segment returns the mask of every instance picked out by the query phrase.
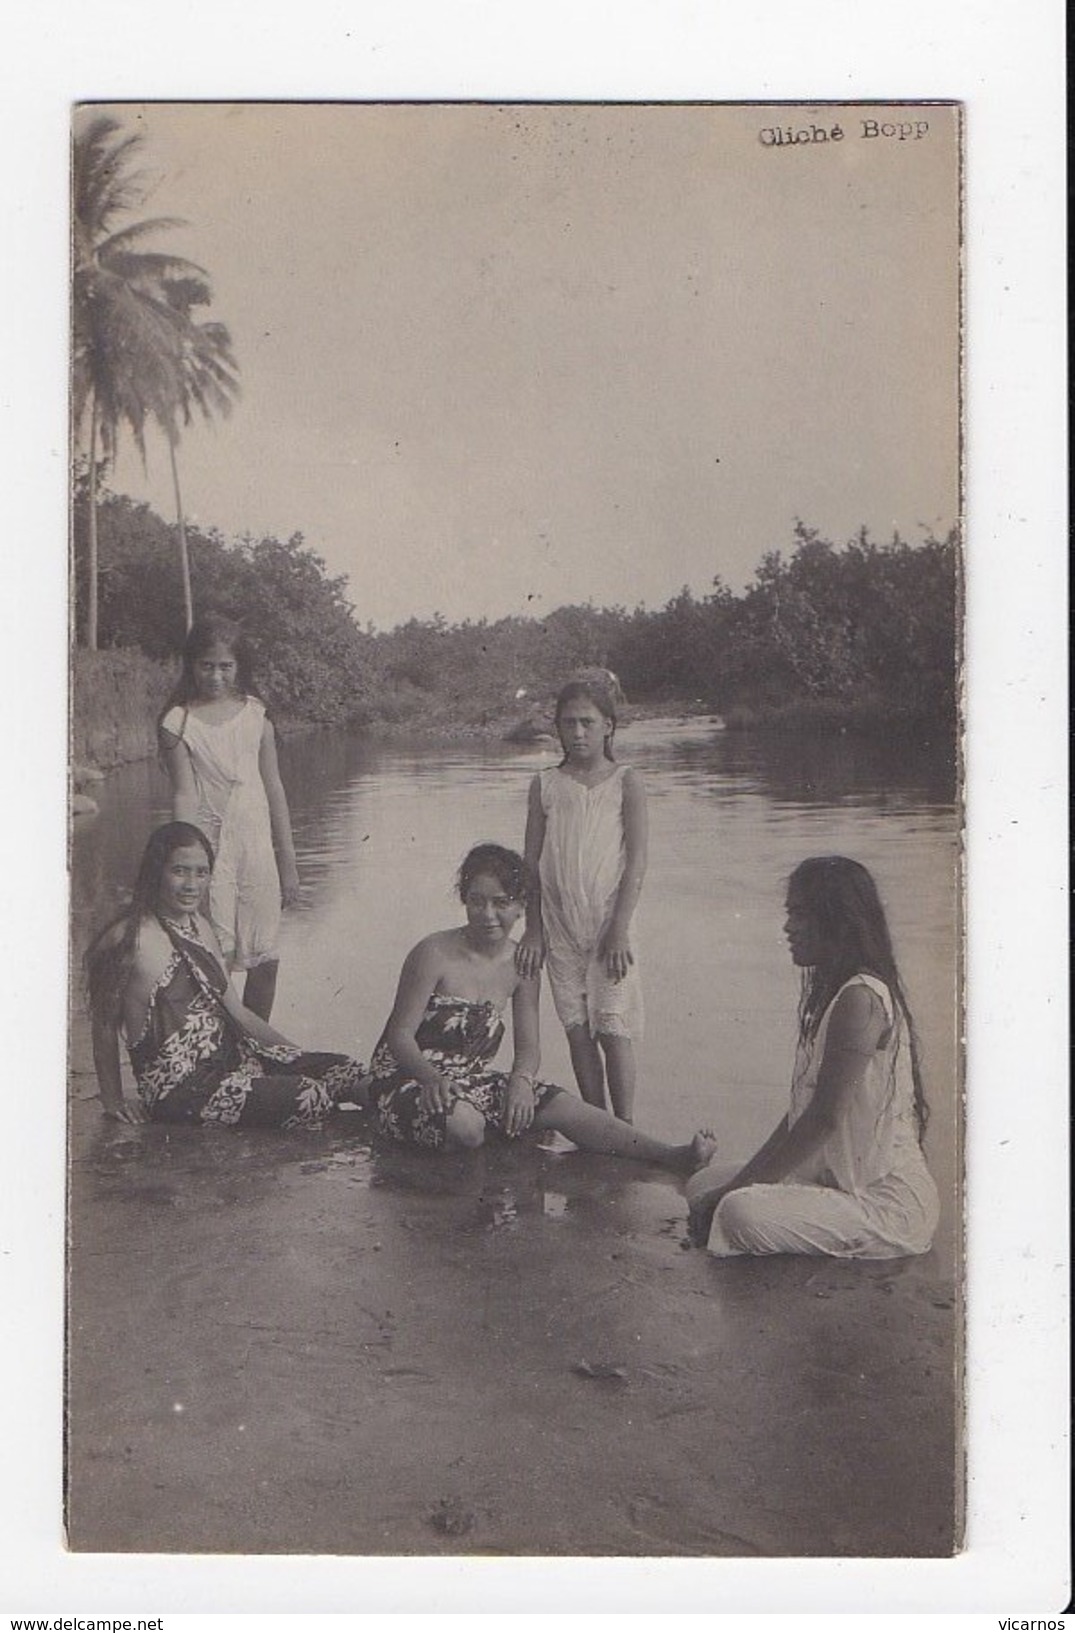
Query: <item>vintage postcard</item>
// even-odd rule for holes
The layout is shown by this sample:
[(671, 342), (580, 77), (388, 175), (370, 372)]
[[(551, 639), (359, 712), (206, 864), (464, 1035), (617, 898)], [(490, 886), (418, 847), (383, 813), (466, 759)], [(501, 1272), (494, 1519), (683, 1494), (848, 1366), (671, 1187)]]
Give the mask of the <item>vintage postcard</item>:
[(963, 1544), (961, 692), (961, 106), (936, 101), (835, 103), (85, 102), (73, 112), (71, 1061), (66, 1526), (74, 1552), (661, 1558), (950, 1558)]

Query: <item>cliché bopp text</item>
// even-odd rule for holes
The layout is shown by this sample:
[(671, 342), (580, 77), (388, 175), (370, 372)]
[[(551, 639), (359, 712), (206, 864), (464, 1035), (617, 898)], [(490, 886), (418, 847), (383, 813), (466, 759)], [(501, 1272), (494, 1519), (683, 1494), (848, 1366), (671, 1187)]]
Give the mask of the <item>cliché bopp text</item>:
[[(823, 144), (844, 141), (846, 133), (838, 122), (828, 126), (813, 123), (799, 127), (787, 126), (763, 127), (757, 136), (762, 146), (771, 147)], [(882, 120), (874, 118), (859, 119), (859, 139), (874, 140), (918, 141), (927, 135), (930, 128), (928, 120)]]

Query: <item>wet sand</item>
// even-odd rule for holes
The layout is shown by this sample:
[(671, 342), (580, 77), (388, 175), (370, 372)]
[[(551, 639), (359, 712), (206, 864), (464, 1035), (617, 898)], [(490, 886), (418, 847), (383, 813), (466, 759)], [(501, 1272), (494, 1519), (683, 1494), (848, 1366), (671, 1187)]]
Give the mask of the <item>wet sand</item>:
[(94, 1551), (625, 1556), (947, 1556), (957, 1541), (956, 1310), (950, 1247), (916, 1260), (853, 1264), (811, 1259), (717, 1261), (686, 1246), (686, 1211), (678, 1179), (644, 1166), (525, 1143), (440, 1159), (375, 1146), (362, 1114), (343, 1114), (317, 1135), (125, 1126), (101, 1117), (83, 1022), (73, 1037), (70, 1203), (68, 1526), (71, 1547)]

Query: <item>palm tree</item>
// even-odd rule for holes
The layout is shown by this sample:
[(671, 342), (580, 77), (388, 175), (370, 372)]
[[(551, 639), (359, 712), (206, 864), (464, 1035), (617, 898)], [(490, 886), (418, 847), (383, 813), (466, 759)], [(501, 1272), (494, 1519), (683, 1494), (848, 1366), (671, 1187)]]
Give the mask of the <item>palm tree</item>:
[(207, 422), (216, 414), (229, 415), (239, 390), (237, 366), (228, 329), (221, 322), (195, 322), (190, 310), (209, 301), (208, 285), (196, 280), (168, 280), (166, 287), (167, 297), (182, 317), (180, 366), (173, 383), (175, 390), (170, 398), (154, 403), (152, 411), (167, 440), (176, 506), (186, 631), (193, 623), (193, 601), (184, 511), (178, 470), (177, 449), (180, 438), (180, 422), (189, 427), (196, 409)]
[[(127, 136), (113, 118), (98, 115), (74, 141), (73, 166), (72, 414), (76, 428), (88, 418), (89, 542), (89, 592), (86, 644), (95, 649), (98, 635), (97, 487), (101, 464), (113, 457), (121, 425), (128, 427), (144, 460), (146, 420), (155, 420), (168, 438), (178, 502), (178, 479), (175, 453), (180, 421), (189, 425), (192, 406), (208, 414), (230, 403), (238, 387), (227, 331), (217, 324), (196, 324), (190, 312), (212, 299), (207, 273), (186, 258), (141, 249), (144, 238), (182, 224), (174, 218), (151, 218), (114, 230), (116, 221), (145, 199), (144, 179), (130, 167), (143, 139), (139, 135)], [(188, 621), (190, 606), (185, 529), (180, 502), (180, 537)]]

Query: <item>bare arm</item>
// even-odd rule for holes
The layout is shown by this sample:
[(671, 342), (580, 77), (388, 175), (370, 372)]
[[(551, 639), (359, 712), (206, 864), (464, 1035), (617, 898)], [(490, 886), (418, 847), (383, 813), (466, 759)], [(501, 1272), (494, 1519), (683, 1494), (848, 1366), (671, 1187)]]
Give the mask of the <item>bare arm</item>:
[(173, 818), (177, 821), (184, 821), (196, 824), (199, 812), (199, 800), (190, 753), (181, 739), (162, 727), (159, 734), (163, 756), (171, 785), (173, 798)]
[(229, 982), (221, 997), (222, 1004), (230, 1016), (240, 1024), (245, 1031), (258, 1042), (265, 1044), (284, 1045), (292, 1048), (297, 1047), (292, 1041), (274, 1029), (258, 1015), (244, 1006)]
[(393, 1008), (385, 1029), (385, 1039), (397, 1064), (421, 1086), (423, 1109), (447, 1112), (455, 1102), (455, 1090), (424, 1054), (418, 1044), (416, 1034), (430, 997), (435, 990), (442, 966), (438, 936), (434, 935), (419, 943), (407, 956), (402, 967)]
[(268, 801), (273, 838), (280, 872), (283, 906), (293, 905), (299, 897), (299, 882), (289, 808), (279, 770), (274, 729), (267, 717), (263, 727), (259, 756), (259, 768)]
[(530, 876), (531, 894), (526, 910), (526, 924), (516, 952), (516, 966), (520, 975), (526, 980), (538, 976), (544, 961), (545, 947), (540, 888), (539, 866), (545, 838), (546, 820), (542, 806), (540, 778), (535, 775), (530, 785), (524, 845), (524, 856)]
[[(242, 1004), (230, 982), (226, 979), (221, 998), (222, 1005), (230, 1016), (256, 1041), (266, 1044), (296, 1047), (292, 1042), (269, 1025), (265, 1020)], [(206, 947), (212, 952), (227, 978), (227, 963), (215, 930), (210, 920), (203, 915), (199, 915), (198, 922), (199, 934)]]
[(510, 1136), (519, 1135), (532, 1124), (535, 1109), (534, 1090), (540, 1059), (540, 1019), (539, 1014), (540, 975), (519, 979), (512, 1000), (513, 1022), (513, 1064), (509, 1075), (504, 1111), (504, 1131)]
[[(91, 1037), (94, 1066), (103, 1110), (106, 1116), (126, 1122), (145, 1122), (148, 1114), (140, 1101), (128, 1101), (124, 1095), (121, 1072), (120, 1031), (118, 1022), (93, 1015), (91, 1019)], [(162, 947), (163, 931), (156, 935), (143, 924), (140, 928), (133, 961), (122, 998), (124, 1023), (130, 1036), (136, 1035), (144, 1025), (151, 986), (164, 969), (171, 948)], [(105, 943), (112, 949), (122, 936), (122, 927), (116, 925)]]
[(148, 1120), (147, 1112), (140, 1101), (128, 1101), (123, 1092), (120, 1061), (119, 1035), (117, 1026), (94, 1017), (92, 1025), (92, 1050), (101, 1103), (106, 1116), (129, 1123), (140, 1123)]
[(641, 893), (648, 859), (648, 817), (644, 784), (637, 771), (627, 770), (623, 782), (623, 812), (625, 863), (611, 920), (599, 948), (599, 956), (604, 958), (608, 975), (614, 980), (621, 980), (635, 959), (630, 946), (630, 923)]
[(888, 1023), (881, 1002), (864, 985), (849, 987), (837, 1000), (830, 1019), (815, 1092), (809, 1106), (790, 1128), (785, 1117), (767, 1142), (720, 1193), (758, 1183), (777, 1183), (787, 1178), (827, 1140), (841, 1123)]

